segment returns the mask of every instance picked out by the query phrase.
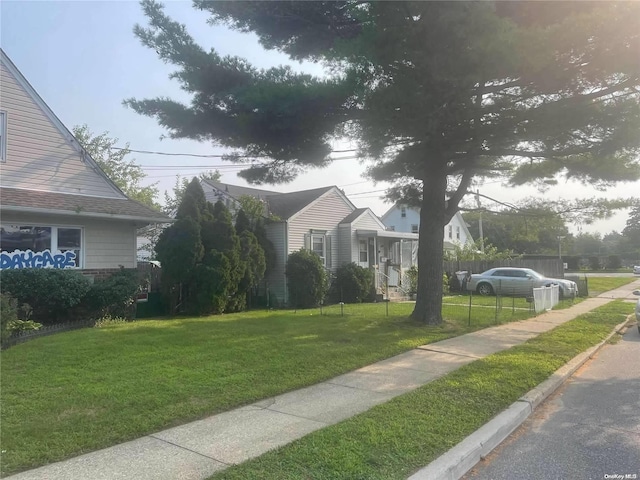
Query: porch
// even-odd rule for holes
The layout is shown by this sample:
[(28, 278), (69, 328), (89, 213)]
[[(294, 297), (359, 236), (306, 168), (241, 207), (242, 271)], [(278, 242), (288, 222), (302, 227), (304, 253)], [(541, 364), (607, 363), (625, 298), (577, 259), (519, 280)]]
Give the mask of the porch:
[(405, 273), (413, 266), (417, 264), (418, 234), (401, 232), (376, 230), (356, 230), (356, 234), (359, 248), (358, 263), (361, 267), (369, 268), (375, 272), (374, 277), (376, 293), (381, 299), (402, 298), (407, 297)]

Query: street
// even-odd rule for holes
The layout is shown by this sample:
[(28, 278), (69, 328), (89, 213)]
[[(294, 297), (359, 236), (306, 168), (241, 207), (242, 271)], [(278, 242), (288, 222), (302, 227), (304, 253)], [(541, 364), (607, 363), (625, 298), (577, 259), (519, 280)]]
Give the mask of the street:
[(575, 480), (640, 479), (640, 335), (634, 323), (617, 343), (603, 347), (597, 355), (576, 372), (574, 376), (544, 402), (529, 419), (495, 450), (462, 478), (468, 480)]

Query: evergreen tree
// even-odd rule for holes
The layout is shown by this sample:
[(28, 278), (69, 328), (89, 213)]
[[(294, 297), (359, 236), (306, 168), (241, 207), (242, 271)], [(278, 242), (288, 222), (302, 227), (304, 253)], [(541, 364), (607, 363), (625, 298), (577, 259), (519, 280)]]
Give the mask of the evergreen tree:
[(475, 181), (498, 176), (515, 185), (557, 183), (562, 177), (601, 187), (640, 178), (640, 101), (640, 4), (632, 2), (391, 2), (353, 0), (302, 2), (217, 2), (195, 0), (194, 7), (211, 13), (211, 21), (256, 34), (264, 48), (280, 50), (294, 59), (321, 62), (328, 68), (325, 79), (294, 72), (286, 66), (258, 70), (242, 59), (204, 50), (189, 35), (185, 27), (167, 17), (156, 0), (143, 0), (142, 7), (149, 20), (150, 28), (136, 27), (134, 33), (164, 61), (178, 67), (173, 75), (193, 97), (190, 106), (165, 98), (125, 101), (136, 112), (156, 118), (172, 137), (214, 141), (236, 150), (252, 165), (240, 175), (252, 182), (286, 182), (308, 167), (323, 167), (331, 161), (331, 140), (345, 135), (357, 140), (363, 158), (371, 159), (370, 178), (394, 182), (387, 196), (408, 203), (415, 199), (421, 209), (418, 287), (413, 318), (432, 324), (442, 323), (443, 229), (457, 210), (461, 200)]

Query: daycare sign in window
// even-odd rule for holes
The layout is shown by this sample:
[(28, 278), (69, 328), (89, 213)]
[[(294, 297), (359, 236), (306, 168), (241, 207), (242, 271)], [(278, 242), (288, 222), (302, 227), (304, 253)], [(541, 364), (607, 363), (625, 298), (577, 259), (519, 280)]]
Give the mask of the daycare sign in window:
[(81, 229), (76, 227), (65, 227), (26, 225), (13, 225), (1, 224), (0, 229), (0, 269), (49, 268), (63, 269), (79, 267), (79, 257), (81, 250)]
[(76, 255), (74, 251), (59, 252), (61, 251), (53, 252), (46, 250), (39, 252), (34, 252), (30, 250), (23, 251), (17, 250), (13, 252), (0, 252), (0, 269), (45, 268), (57, 268), (59, 269), (76, 267), (75, 259)]

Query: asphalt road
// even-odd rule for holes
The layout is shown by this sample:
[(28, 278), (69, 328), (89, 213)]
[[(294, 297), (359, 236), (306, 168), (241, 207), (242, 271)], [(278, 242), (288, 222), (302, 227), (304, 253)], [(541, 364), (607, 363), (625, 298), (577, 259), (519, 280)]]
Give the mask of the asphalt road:
[(568, 381), (534, 412), (532, 416), (488, 457), (462, 478), (468, 480), (569, 480), (640, 479), (640, 334), (634, 324), (617, 344), (604, 346), (593, 360), (588, 362)]

